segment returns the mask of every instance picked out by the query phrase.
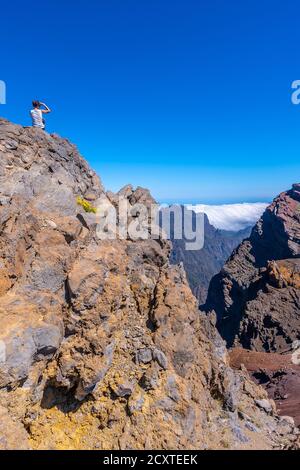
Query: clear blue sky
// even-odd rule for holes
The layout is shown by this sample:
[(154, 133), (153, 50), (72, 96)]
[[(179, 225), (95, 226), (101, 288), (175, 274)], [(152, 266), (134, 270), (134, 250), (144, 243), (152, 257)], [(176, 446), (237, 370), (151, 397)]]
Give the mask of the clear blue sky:
[(48, 129), (71, 139), (101, 176), (107, 189), (116, 190), (128, 182), (149, 187), (156, 198), (162, 200), (221, 202), (267, 200), (300, 179), (300, 106), (291, 105), (291, 81), (300, 79), (299, 30), (300, 5), (298, 0), (65, 0), (13, 1), (1, 4), (1, 56), (0, 79), (7, 83), (7, 105), (0, 105), (0, 114), (18, 123), (29, 124), (28, 110), (33, 98), (41, 99), (54, 109), (48, 120)]

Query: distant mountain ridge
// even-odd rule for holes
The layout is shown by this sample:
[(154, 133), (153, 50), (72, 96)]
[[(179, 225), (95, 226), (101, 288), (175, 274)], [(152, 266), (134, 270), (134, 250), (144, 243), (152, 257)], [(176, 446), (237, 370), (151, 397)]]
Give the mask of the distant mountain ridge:
[[(241, 241), (249, 236), (251, 231), (251, 226), (237, 232), (217, 229), (210, 223), (206, 214), (204, 214), (204, 246), (201, 250), (193, 251), (186, 250), (185, 245), (186, 239), (176, 240), (171, 236), (173, 248), (171, 253), (170, 262), (174, 264), (182, 263), (186, 272), (188, 281), (192, 291), (198, 300), (199, 304), (203, 304), (206, 300), (209, 285), (211, 280), (220, 270), (233, 251)], [(197, 214), (193, 213), (195, 218)]]

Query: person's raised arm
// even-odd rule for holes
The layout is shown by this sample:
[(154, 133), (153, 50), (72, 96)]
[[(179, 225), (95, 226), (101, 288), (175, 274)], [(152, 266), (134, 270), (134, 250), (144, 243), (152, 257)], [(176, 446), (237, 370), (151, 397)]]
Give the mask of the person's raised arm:
[(40, 110), (42, 111), (42, 113), (46, 114), (51, 112), (51, 110), (46, 104), (41, 102), (40, 105), (44, 107), (45, 109)]

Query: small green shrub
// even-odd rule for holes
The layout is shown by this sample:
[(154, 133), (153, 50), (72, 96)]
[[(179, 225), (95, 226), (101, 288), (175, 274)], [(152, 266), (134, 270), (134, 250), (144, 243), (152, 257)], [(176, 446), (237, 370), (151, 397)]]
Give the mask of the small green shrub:
[(97, 209), (92, 206), (89, 202), (79, 196), (78, 196), (76, 200), (77, 204), (83, 207), (84, 211), (88, 213), (92, 213), (96, 214), (97, 210)]

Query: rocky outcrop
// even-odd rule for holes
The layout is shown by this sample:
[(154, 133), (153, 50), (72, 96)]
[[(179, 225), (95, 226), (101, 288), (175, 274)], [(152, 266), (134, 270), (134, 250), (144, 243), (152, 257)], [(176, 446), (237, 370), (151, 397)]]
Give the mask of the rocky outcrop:
[[(252, 383), (245, 371), (235, 371), (230, 367), (224, 343), (216, 331), (211, 317), (199, 313), (196, 301), (187, 285), (185, 274), (180, 267), (169, 265), (170, 243), (161, 239), (99, 238), (97, 227), (101, 213), (94, 214), (94, 209), (107, 200), (118, 210), (120, 200), (132, 204), (139, 202), (149, 207), (153, 201), (148, 191), (140, 188), (125, 187), (119, 194), (105, 193), (100, 181), (72, 144), (65, 140), (37, 129), (23, 128), (0, 119), (0, 294), (1, 300), (0, 317), (0, 448), (63, 449), (132, 449), (289, 448), (296, 445), (297, 436), (295, 428), (283, 436), (281, 423), (271, 402), (266, 409), (257, 405), (257, 400), (267, 400), (266, 391)], [(137, 211), (131, 211), (130, 217), (137, 220), (137, 225), (144, 224)]]
[[(300, 398), (299, 394), (300, 384), (300, 350), (296, 349), (285, 354), (257, 352), (239, 348), (235, 348), (230, 353), (230, 363), (233, 368), (238, 369), (243, 366), (248, 370), (251, 376), (257, 383), (262, 385), (268, 393), (269, 397), (275, 401), (278, 411), (288, 427), (294, 423), (300, 427)], [(299, 347), (299, 345), (294, 346)]]
[(219, 331), (229, 346), (239, 344), (246, 348), (261, 351), (283, 352), (296, 340), (300, 338), (299, 332), (300, 320), (299, 312), (300, 308), (299, 272), (300, 266), (300, 209), (299, 184), (295, 184), (291, 190), (279, 195), (267, 209), (253, 230), (250, 237), (241, 244), (233, 254), (222, 270), (211, 282), (206, 308), (207, 311), (214, 310), (217, 314)]
[(222, 268), (224, 264), (237, 246), (246, 238), (250, 235), (251, 227), (236, 232), (217, 229), (210, 224), (208, 218), (204, 213), (204, 245), (202, 249), (190, 251), (186, 249), (186, 239), (175, 239), (171, 236), (172, 244), (172, 250), (170, 259), (172, 264), (176, 264), (183, 263), (189, 284), (193, 293), (198, 300), (200, 305), (205, 303), (209, 286), (211, 280)]

